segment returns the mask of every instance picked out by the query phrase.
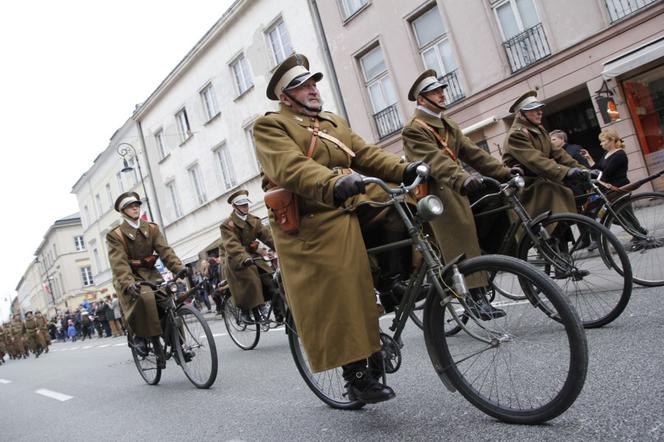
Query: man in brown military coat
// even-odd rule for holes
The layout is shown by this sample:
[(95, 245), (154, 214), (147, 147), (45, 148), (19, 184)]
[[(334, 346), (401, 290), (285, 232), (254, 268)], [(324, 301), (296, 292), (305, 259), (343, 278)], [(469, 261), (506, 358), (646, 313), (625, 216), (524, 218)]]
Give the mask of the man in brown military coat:
[(235, 304), (241, 309), (242, 319), (246, 322), (253, 322), (249, 312), (253, 312), (259, 322), (261, 313), (258, 308), (264, 304), (266, 299), (270, 299), (273, 293), (264, 293), (264, 288), (270, 291), (275, 289), (271, 274), (275, 271), (262, 257), (259, 251), (259, 241), (273, 249), (274, 245), (270, 229), (262, 224), (261, 219), (249, 213), (250, 201), (247, 190), (238, 190), (228, 197), (228, 202), (233, 208), (232, 214), (220, 224), (221, 235), (220, 256), (223, 260), (222, 271), (223, 276), (228, 282)]
[[(445, 89), (448, 85), (438, 82), (436, 71), (431, 69), (424, 72), (416, 79), (408, 93), (408, 100), (417, 102), (414, 117), (403, 127), (402, 136), (405, 153), (410, 160), (421, 160), (430, 165), (432, 181), (429, 186), (429, 192), (439, 197), (445, 206), (444, 214), (430, 223), (446, 261), (462, 254), (469, 258), (479, 256), (480, 250), (473, 216), (467, 196), (468, 193), (480, 190), (484, 187), (482, 176), (471, 174), (462, 167), (461, 160), (483, 175), (492, 177), (501, 181), (507, 181), (514, 174), (523, 172), (517, 168), (510, 170), (490, 154), (477, 146), (464, 135), (458, 125), (443, 114), (445, 107)], [(467, 280), (470, 293), (477, 305), (473, 305), (482, 319), (487, 320), (504, 316), (505, 312), (490, 305), (483, 295), (483, 290), (488, 284), (485, 274), (476, 274)]]
[(146, 337), (160, 336), (162, 332), (157, 304), (154, 295), (150, 289), (136, 283), (140, 281), (156, 281), (162, 277), (154, 266), (158, 257), (168, 269), (176, 275), (185, 267), (166, 241), (157, 225), (140, 219), (140, 207), (142, 203), (138, 194), (134, 192), (127, 192), (118, 197), (114, 206), (116, 211), (122, 214), (123, 221), (120, 226), (110, 231), (106, 236), (109, 260), (113, 275), (113, 283), (127, 322), (134, 335), (134, 345), (139, 352), (146, 353)]
[(19, 313), (14, 315), (11, 325), (11, 333), (15, 351), (18, 358), (27, 358), (29, 355), (27, 349), (25, 334), (26, 334), (25, 325), (21, 318)]
[(395, 397), (392, 389), (378, 382), (372, 370), (367, 370), (367, 358), (380, 350), (378, 315), (371, 271), (362, 233), (360, 217), (376, 211), (367, 210), (366, 214), (343, 210), (367, 198), (381, 198), (381, 192), (371, 186), (365, 187), (361, 176), (354, 170), (392, 182), (413, 182), (418, 164), (402, 164), (399, 158), (367, 143), (351, 130), (347, 122), (335, 114), (323, 111), (317, 84), (323, 74), (310, 72), (308, 59), (299, 53), (287, 58), (275, 71), (267, 87), (267, 98), (280, 102), (278, 110), (258, 119), (254, 127), (257, 154), (265, 175), (264, 187), (269, 188), (280, 186), (296, 195), (300, 214), (299, 230), (295, 233), (285, 233), (272, 212), (270, 218), (274, 240), (280, 261), (287, 298), (297, 329), (314, 373), (342, 366), (350, 398), (369, 403), (379, 402)]
[(28, 349), (34, 354), (37, 359), (43, 350), (41, 344), (39, 337), (39, 328), (37, 322), (34, 317), (32, 311), (26, 311), (26, 317), (24, 322), (27, 339)]
[(4, 360), (5, 352), (8, 351), (7, 349), (6, 334), (5, 330), (2, 324), (0, 324), (0, 365), (1, 365), (5, 362)]
[(518, 166), (524, 169), (526, 180), (526, 186), (520, 196), (523, 203), (530, 216), (534, 217), (549, 210), (554, 213), (567, 212), (576, 213), (576, 206), (572, 190), (563, 184), (580, 180), (586, 177), (581, 165), (576, 161), (562, 148), (552, 144), (549, 134), (541, 124), (544, 104), (537, 99), (537, 91), (529, 91), (517, 99), (508, 111), (515, 113), (515, 119), (506, 137), (504, 144), (503, 162), (508, 166)]
[(34, 317), (39, 329), (38, 338), (40, 343), (45, 353), (49, 353), (49, 347), (51, 343), (50, 335), (48, 329), (48, 323), (47, 319), (43, 316), (39, 310), (36, 310)]

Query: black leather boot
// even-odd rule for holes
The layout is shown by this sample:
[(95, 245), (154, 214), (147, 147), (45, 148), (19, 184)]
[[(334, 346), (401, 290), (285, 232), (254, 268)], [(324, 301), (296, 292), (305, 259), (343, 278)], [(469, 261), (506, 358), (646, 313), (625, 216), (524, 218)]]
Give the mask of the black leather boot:
[(243, 309), (241, 309), (240, 313), (240, 317), (241, 321), (242, 321), (249, 324), (253, 323), (254, 321), (251, 316), (250, 312)]
[(366, 360), (363, 360), (343, 366), (343, 375), (346, 382), (345, 386), (347, 390), (348, 398), (352, 401), (358, 401), (366, 403), (377, 403), (389, 400), (395, 397), (394, 391), (389, 387), (377, 381), (372, 374), (366, 367)]
[(487, 300), (485, 290), (484, 288), (471, 288), (469, 291), (471, 297), (467, 301), (468, 306), (472, 314), (484, 321), (495, 319), (506, 316), (506, 312), (504, 310), (493, 307)]

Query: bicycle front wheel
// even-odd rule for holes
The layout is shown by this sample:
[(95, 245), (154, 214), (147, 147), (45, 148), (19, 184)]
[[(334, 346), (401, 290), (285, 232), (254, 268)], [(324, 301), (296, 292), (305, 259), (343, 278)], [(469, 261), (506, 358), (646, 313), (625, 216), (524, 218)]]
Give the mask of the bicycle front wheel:
[(233, 342), (240, 348), (244, 350), (252, 350), (258, 344), (260, 336), (260, 324), (256, 323), (248, 323), (243, 320), (241, 316), (241, 310), (234, 303), (232, 296), (227, 296), (223, 302), (223, 313), (225, 325), (229, 335)]
[[(474, 274), (498, 273), (504, 286), (514, 287), (525, 286), (537, 288), (538, 295), (535, 299), (526, 292), (521, 292), (528, 300), (514, 301), (499, 294), (490, 286), (486, 288), (488, 297), (495, 295), (492, 306), (505, 312), (504, 316), (487, 321), (479, 320), (471, 308), (465, 312), (469, 319), (461, 333), (454, 337), (446, 337), (444, 325), (452, 307), (447, 304), (441, 305), (440, 301), (446, 294), (434, 294), (426, 305), (425, 311), (424, 332), (429, 354), (436, 370), (443, 381), (452, 386), (481, 411), (505, 422), (521, 424), (541, 423), (557, 417), (572, 405), (580, 393), (585, 381), (588, 362), (587, 341), (580, 321), (555, 284), (534, 267), (514, 258), (495, 255), (487, 255), (462, 261), (457, 267), (465, 279)], [(543, 300), (547, 302), (549, 311), (555, 311), (556, 320), (536, 305)], [(452, 287), (451, 275), (446, 275), (442, 285)]]
[(616, 202), (612, 207), (615, 215), (609, 211), (603, 220), (603, 224), (614, 233), (626, 250), (632, 267), (633, 281), (640, 285), (650, 287), (664, 286), (664, 193), (656, 192), (649, 192), (636, 195), (632, 195), (627, 199)]
[[(534, 244), (529, 236), (525, 236), (519, 246), (519, 257), (544, 271), (563, 291), (581, 319), (585, 328), (601, 327), (613, 321), (624, 311), (630, 299), (632, 290), (632, 271), (628, 256), (620, 242), (606, 227), (582, 215), (565, 213), (550, 216), (533, 227), (539, 235), (540, 244)], [(593, 241), (599, 247), (593, 248)]]
[(190, 381), (199, 389), (206, 389), (213, 385), (216, 379), (218, 370), (218, 359), (216, 347), (212, 333), (207, 323), (200, 312), (189, 305), (184, 304), (177, 309), (176, 322), (173, 327), (173, 334), (176, 338), (172, 343), (177, 356), (177, 361)]
[(312, 372), (306, 353), (297, 333), (292, 316), (289, 313), (286, 322), (289, 345), (296, 367), (307, 385), (319, 399), (332, 408), (350, 410), (356, 410), (361, 408), (366, 404), (362, 402), (350, 400), (346, 394), (345, 381), (342, 374), (342, 368), (340, 367), (316, 373)]
[(158, 357), (156, 353), (154, 339), (160, 339), (158, 338), (147, 338), (147, 345), (148, 353), (144, 356), (140, 355), (133, 346), (133, 334), (130, 340), (130, 346), (134, 362), (141, 376), (147, 384), (152, 385), (158, 384), (161, 378), (161, 368), (158, 362)]

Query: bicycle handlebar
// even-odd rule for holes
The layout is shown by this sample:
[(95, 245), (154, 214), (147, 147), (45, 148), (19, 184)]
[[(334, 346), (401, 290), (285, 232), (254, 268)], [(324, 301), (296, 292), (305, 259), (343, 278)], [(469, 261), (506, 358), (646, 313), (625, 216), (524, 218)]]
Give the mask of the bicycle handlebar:
[(405, 194), (413, 190), (424, 180), (428, 178), (430, 170), (428, 165), (421, 164), (416, 168), (417, 176), (411, 184), (407, 186), (402, 183), (396, 188), (389, 187), (387, 183), (381, 179), (376, 177), (363, 177), (363, 184), (375, 184), (382, 188), (387, 193), (391, 195), (400, 195)]

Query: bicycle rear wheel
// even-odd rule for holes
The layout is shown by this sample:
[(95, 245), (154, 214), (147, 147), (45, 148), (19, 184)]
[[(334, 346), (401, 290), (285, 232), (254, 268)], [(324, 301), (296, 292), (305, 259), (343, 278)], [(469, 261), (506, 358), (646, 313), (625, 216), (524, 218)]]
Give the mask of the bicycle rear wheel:
[[(584, 331), (578, 318), (555, 284), (532, 266), (507, 256), (487, 255), (462, 261), (458, 266), (460, 273), (467, 277), (473, 274), (499, 272), (504, 282), (508, 277), (515, 280), (514, 287), (524, 284), (538, 289), (538, 297), (523, 301), (513, 301), (497, 293), (487, 293), (487, 297), (495, 295), (493, 305), (507, 313), (504, 317), (482, 322), (470, 311), (465, 311), (469, 318), (463, 332), (452, 338), (446, 336), (443, 325), (450, 312), (450, 305), (441, 306), (439, 294), (434, 294), (426, 305), (424, 331), (428, 352), (436, 370), (443, 381), (457, 389), (465, 398), (482, 411), (505, 422), (521, 424), (541, 423), (557, 417), (572, 405), (580, 393), (585, 382), (588, 360), (587, 344)], [(536, 305), (545, 299), (549, 310), (555, 311), (557, 319), (553, 319)], [(445, 282), (452, 287), (451, 275), (445, 275)], [(489, 286), (488, 291), (496, 291)]]
[(223, 302), (223, 313), (225, 325), (229, 335), (233, 342), (240, 348), (244, 350), (250, 350), (256, 347), (259, 341), (260, 335), (260, 323), (248, 323), (242, 320), (241, 315), (241, 311), (234, 303), (232, 296), (227, 296)]
[[(536, 247), (528, 236), (524, 237), (519, 246), (518, 256), (542, 270), (562, 289), (586, 328), (600, 327), (613, 321), (623, 312), (629, 301), (632, 290), (632, 274), (630, 262), (624, 249), (616, 237), (604, 226), (582, 215), (564, 213), (550, 216), (533, 227), (535, 232), (546, 230), (553, 233), (545, 240), (543, 232), (540, 236), (541, 244)], [(590, 241), (594, 241), (600, 246), (594, 250), (589, 250)], [(546, 304), (542, 304), (539, 308), (545, 308)]]
[(314, 393), (317, 397), (332, 408), (350, 410), (356, 410), (363, 407), (365, 403), (358, 401), (352, 401), (348, 399), (341, 367), (336, 368), (317, 373), (313, 373), (310, 367), (308, 359), (305, 351), (298, 336), (292, 316), (289, 313), (286, 322), (289, 345), (296, 367), (307, 385)]
[(632, 195), (627, 199), (616, 202), (612, 207), (617, 216), (608, 211), (603, 220), (603, 224), (614, 233), (624, 247), (631, 263), (633, 280), (637, 284), (649, 287), (664, 286), (664, 193), (656, 192), (649, 192), (636, 195)]
[(177, 309), (176, 324), (173, 324), (172, 336), (177, 337), (171, 341), (177, 356), (177, 361), (190, 381), (199, 389), (207, 389), (215, 382), (218, 370), (218, 359), (216, 347), (212, 333), (206, 321), (200, 312), (191, 306), (184, 304)]
[(130, 342), (130, 346), (134, 362), (141, 376), (147, 384), (152, 385), (158, 384), (161, 378), (161, 369), (158, 363), (157, 357), (153, 340), (159, 338), (147, 338), (147, 344), (148, 352), (146, 356), (139, 355), (133, 345), (133, 335), (131, 335)]

